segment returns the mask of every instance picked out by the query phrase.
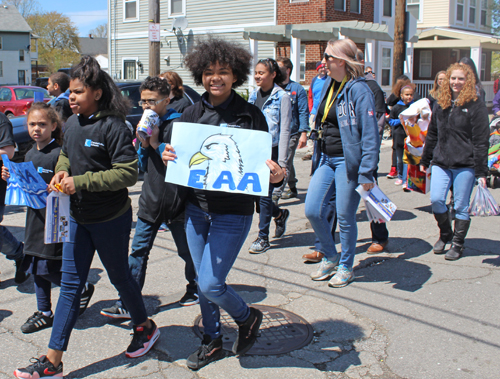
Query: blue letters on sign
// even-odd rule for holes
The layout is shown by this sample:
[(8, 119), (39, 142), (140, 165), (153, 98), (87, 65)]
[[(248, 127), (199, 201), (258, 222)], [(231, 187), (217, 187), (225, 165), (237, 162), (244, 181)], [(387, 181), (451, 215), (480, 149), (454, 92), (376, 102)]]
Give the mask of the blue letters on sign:
[(201, 177), (202, 177), (206, 174), (206, 170), (190, 170), (190, 173), (188, 181), (188, 186), (196, 188), (203, 189), (204, 187), (204, 183), (200, 181)]
[(253, 186), (253, 191), (255, 192), (259, 192), (261, 191), (261, 187), (259, 177), (256, 173), (245, 173), (237, 188), (238, 190), (243, 191), (247, 188), (248, 185), (252, 184)]
[(222, 171), (221, 173), (214, 183), (213, 186), (214, 189), (221, 189), (223, 183), (228, 185), (230, 190), (235, 190), (236, 188), (231, 172), (227, 171)]

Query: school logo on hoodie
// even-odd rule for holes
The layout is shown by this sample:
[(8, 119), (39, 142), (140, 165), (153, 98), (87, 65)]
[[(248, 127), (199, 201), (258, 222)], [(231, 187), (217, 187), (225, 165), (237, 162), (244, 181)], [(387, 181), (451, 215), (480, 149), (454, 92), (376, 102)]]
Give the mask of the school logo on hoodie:
[(37, 172), (41, 174), (46, 173), (53, 173), (53, 171), (49, 169), (46, 169), (42, 167), (37, 167)]
[(89, 147), (104, 147), (104, 144), (102, 143), (93, 141), (89, 139), (86, 139), (85, 142), (84, 146)]

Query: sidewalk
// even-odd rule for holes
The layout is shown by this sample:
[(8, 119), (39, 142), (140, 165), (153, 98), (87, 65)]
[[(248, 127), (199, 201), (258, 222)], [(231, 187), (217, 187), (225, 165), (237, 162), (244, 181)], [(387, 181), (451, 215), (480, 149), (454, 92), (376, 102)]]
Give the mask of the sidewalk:
[[(314, 242), (314, 233), (304, 216), (304, 201), (309, 179), (310, 161), (301, 161), (302, 152), (298, 152), (295, 162), (298, 179), (299, 198), (280, 202), (291, 212), (286, 235), (278, 240), (271, 240), (273, 248), (260, 255), (248, 254), (248, 248), (257, 235), (258, 216), (254, 217), (252, 230), (228, 278), (246, 301), (286, 309), (306, 319), (315, 330), (313, 341), (302, 349), (276, 356), (229, 357), (209, 365), (197, 372), (187, 369), (184, 359), (200, 345), (193, 331), (194, 321), (200, 313), (199, 306), (181, 307), (176, 303), (184, 293), (183, 262), (177, 255), (170, 232), (159, 233), (149, 260), (146, 282), (143, 292), (148, 312), (161, 328), (161, 336), (151, 353), (135, 360), (125, 358), (124, 352), (130, 340), (128, 323), (120, 323), (99, 315), (101, 308), (112, 305), (117, 296), (98, 258), (94, 260), (89, 279), (97, 287), (90, 306), (77, 323), (64, 359), (65, 378), (146, 378), (150, 379), (229, 378), (419, 378), (498, 378), (500, 370), (500, 295), (500, 242), (498, 217), (473, 218), (466, 244), (465, 256), (454, 263), (430, 252), (439, 232), (430, 209), (428, 195), (404, 192), (385, 177), (390, 167), (390, 140), (382, 146), (379, 186), (400, 208), (389, 225), (390, 239), (387, 253), (372, 256), (365, 253), (371, 242), (369, 227), (362, 202), (358, 211), (358, 243), (355, 265), (356, 280), (347, 287), (339, 289), (328, 288), (327, 282), (313, 282), (309, 277), (315, 264), (303, 264), (301, 257)], [(30, 357), (45, 354), (51, 329), (28, 335), (21, 334), (20, 327), (37, 308), (32, 279), (19, 286), (13, 282), (14, 268), (11, 262), (0, 256), (0, 379), (12, 378), (13, 369), (28, 365)], [(23, 238), (25, 213), (21, 207), (7, 207), (4, 223), (18, 238)], [(142, 182), (130, 189), (135, 214)], [(58, 296), (58, 288), (53, 288), (53, 310)], [(500, 188), (491, 193), (500, 203)]]

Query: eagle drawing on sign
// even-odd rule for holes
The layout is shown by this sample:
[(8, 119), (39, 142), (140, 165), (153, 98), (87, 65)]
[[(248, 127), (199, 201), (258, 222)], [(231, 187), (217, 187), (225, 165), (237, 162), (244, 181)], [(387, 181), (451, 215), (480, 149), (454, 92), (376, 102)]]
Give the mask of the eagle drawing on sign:
[(213, 188), (213, 184), (219, 177), (222, 172), (230, 172), (233, 180), (236, 184), (240, 182), (243, 176), (243, 164), (237, 143), (233, 140), (231, 135), (216, 134), (206, 138), (202, 145), (200, 150), (191, 157), (189, 167), (200, 164), (205, 161), (208, 161), (206, 173), (203, 178), (204, 188), (209, 189)]

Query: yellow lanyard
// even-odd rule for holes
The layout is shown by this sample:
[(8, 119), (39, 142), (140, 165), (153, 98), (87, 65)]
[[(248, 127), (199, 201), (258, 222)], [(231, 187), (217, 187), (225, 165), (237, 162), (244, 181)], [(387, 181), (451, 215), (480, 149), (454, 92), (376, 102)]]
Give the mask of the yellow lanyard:
[(323, 117), (322, 116), (321, 124), (324, 124), (325, 121), (333, 104), (347, 81), (347, 74), (343, 79), (339, 88), (335, 96), (332, 101), (335, 83), (335, 80), (331, 87), (326, 101)]

